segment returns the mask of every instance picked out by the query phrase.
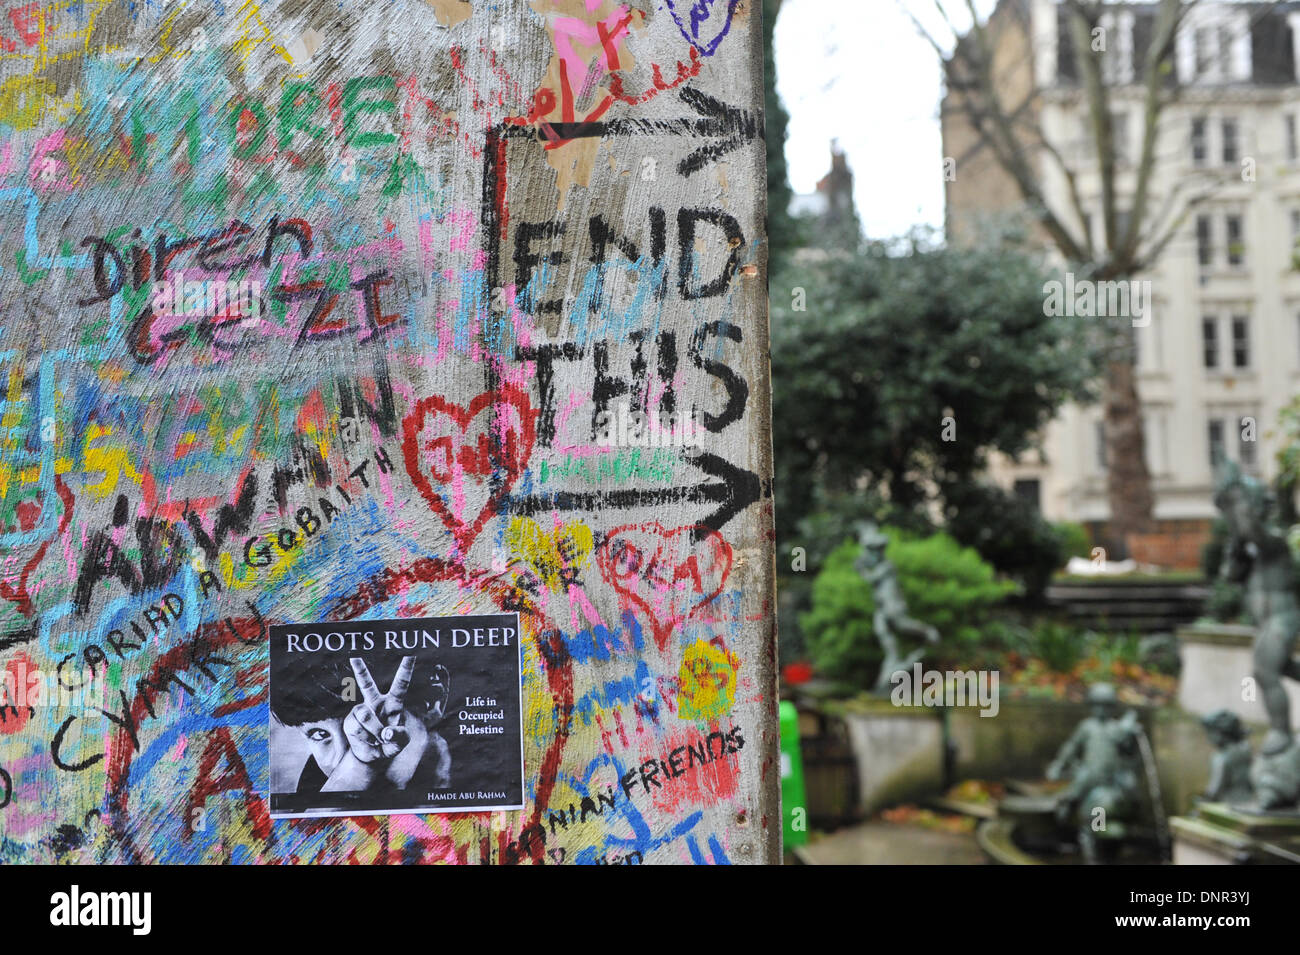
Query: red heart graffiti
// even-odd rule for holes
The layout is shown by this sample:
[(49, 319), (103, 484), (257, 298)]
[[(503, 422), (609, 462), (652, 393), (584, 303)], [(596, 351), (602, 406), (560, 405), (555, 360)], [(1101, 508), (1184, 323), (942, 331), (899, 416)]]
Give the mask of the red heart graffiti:
[[(732, 548), (715, 530), (699, 525), (679, 527), (668, 531), (656, 521), (616, 528), (608, 534), (598, 549), (597, 560), (602, 576), (624, 598), (641, 609), (651, 621), (655, 640), (660, 651), (665, 650), (673, 629), (721, 593), (732, 566)], [(640, 547), (634, 540), (639, 536), (643, 539)]]
[[(481, 393), (464, 408), (436, 395), (421, 399), (403, 421), (403, 455), (406, 469), (418, 491), (453, 534), (461, 551), (466, 553), (486, 523), (497, 512), (529, 460), (534, 444), (537, 413), (523, 392), (509, 387), (497, 391)], [(465, 498), (467, 486), (486, 488), (484, 502), (470, 522), (465, 519), (472, 510)], [(482, 413), (489, 412), (482, 430), (471, 440), (466, 432)], [(434, 482), (448, 490), (452, 507), (434, 487)], [(491, 490), (494, 476), (499, 483)]]

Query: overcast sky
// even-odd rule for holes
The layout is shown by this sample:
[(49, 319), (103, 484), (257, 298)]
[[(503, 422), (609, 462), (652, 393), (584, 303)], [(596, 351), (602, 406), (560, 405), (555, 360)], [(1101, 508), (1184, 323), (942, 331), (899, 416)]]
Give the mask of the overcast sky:
[[(837, 138), (855, 176), (855, 201), (866, 234), (874, 239), (897, 235), (920, 223), (941, 227), (943, 220), (942, 148), (938, 119), (940, 76), (935, 54), (899, 7), (899, 0), (784, 0), (776, 27), (775, 44), (778, 90), (791, 116), (786, 150), (791, 184), (797, 193), (811, 192), (830, 166), (830, 141)], [(930, 0), (902, 0), (929, 21)]]

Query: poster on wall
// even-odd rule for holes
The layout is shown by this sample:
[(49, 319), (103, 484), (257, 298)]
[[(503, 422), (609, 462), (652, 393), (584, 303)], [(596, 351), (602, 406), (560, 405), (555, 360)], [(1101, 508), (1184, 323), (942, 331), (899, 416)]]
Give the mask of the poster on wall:
[(505, 810), (523, 808), (523, 771), (519, 623), (517, 613), (375, 620), (271, 626), (270, 631), (270, 811), (275, 818)]

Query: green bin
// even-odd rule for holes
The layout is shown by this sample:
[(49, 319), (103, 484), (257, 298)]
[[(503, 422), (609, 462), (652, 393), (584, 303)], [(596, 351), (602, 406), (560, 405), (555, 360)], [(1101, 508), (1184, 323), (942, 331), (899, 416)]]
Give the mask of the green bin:
[(786, 850), (806, 844), (808, 839), (807, 810), (804, 777), (799, 742), (798, 715), (794, 703), (783, 700), (779, 705), (781, 790), (784, 844)]

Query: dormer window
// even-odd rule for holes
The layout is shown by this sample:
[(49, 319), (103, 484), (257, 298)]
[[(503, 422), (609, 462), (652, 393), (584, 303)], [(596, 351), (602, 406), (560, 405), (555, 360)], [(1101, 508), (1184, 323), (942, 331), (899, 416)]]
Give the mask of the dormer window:
[(1252, 50), (1249, 16), (1245, 11), (1232, 9), (1232, 4), (1197, 5), (1189, 9), (1185, 28), (1179, 34), (1176, 46), (1180, 80), (1185, 84), (1206, 84), (1248, 81), (1252, 74), (1251, 58)]
[(1119, 12), (1106, 12), (1100, 17), (1099, 24), (1107, 41), (1102, 57), (1102, 74), (1104, 82), (1111, 86), (1132, 84), (1134, 78), (1133, 59), (1133, 37), (1134, 15), (1129, 10)]

